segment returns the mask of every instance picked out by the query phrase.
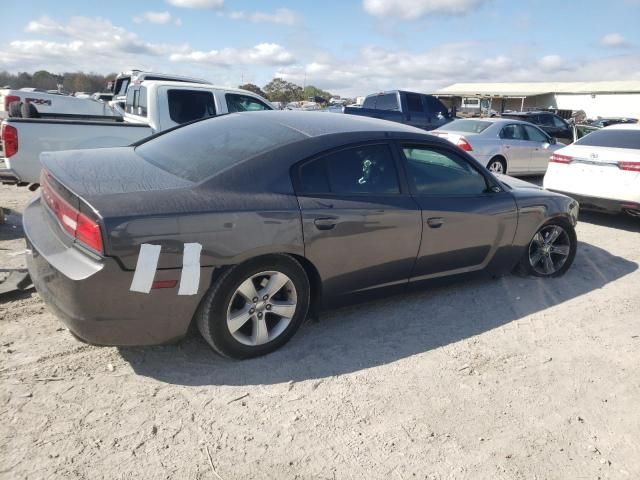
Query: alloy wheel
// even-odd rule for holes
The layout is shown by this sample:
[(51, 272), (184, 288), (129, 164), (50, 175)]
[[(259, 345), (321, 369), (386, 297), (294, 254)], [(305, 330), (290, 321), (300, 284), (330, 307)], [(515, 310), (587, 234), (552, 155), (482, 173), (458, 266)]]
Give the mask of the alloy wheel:
[(282, 272), (274, 271), (266, 271), (255, 274), (248, 278), (239, 285), (231, 298), (227, 311), (227, 326), (234, 339), (242, 344), (249, 346), (259, 346), (274, 340), (284, 332), (290, 323), (296, 311), (297, 303), (297, 292), (291, 279)]
[(502, 162), (498, 161), (494, 161), (489, 164), (488, 170), (494, 173), (504, 174), (504, 168)]
[(529, 247), (529, 263), (532, 269), (537, 273), (543, 276), (551, 276), (560, 270), (567, 260), (571, 251), (571, 239), (567, 232), (562, 226), (556, 225), (549, 225), (540, 229), (534, 236)]

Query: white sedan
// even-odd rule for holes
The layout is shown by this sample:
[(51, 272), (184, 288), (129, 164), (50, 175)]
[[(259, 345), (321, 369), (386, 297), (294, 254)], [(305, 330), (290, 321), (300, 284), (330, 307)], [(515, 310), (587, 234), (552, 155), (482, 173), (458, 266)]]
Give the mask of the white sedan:
[(592, 132), (570, 145), (555, 152), (551, 157), (548, 170), (544, 178), (543, 186), (547, 189), (567, 194), (577, 200), (581, 207), (611, 212), (626, 212), (634, 216), (640, 216), (640, 125), (630, 124), (617, 124)]
[(540, 128), (528, 122), (518, 120), (497, 118), (485, 118), (481, 119), (459, 119), (449, 123), (429, 133), (445, 138), (471, 154), (478, 161), (494, 173), (506, 174), (514, 176), (521, 175), (540, 175), (545, 173), (551, 155), (554, 151), (563, 147)]

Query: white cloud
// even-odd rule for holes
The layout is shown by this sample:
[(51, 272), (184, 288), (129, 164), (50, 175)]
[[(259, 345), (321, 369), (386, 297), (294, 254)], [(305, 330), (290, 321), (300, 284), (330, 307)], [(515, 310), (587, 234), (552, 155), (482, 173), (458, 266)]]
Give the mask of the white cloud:
[(193, 51), (170, 54), (170, 60), (176, 62), (185, 62), (189, 63), (228, 67), (239, 65), (268, 65), (273, 66), (294, 64), (295, 59), (290, 52), (280, 45), (272, 43), (262, 43), (250, 48), (245, 49), (229, 48), (220, 50), (200, 51)]
[(347, 57), (336, 58), (324, 55), (303, 65), (298, 64), (281, 67), (275, 71), (274, 75), (299, 84), (306, 82), (341, 95), (350, 96), (362, 95), (389, 89), (405, 89), (422, 92), (431, 92), (457, 82), (466, 82), (553, 81), (577, 81), (619, 79), (640, 79), (640, 54), (595, 59), (576, 59), (568, 60), (558, 55), (536, 56), (534, 52), (521, 49), (516, 53), (501, 53), (488, 56), (485, 43), (462, 42), (442, 45), (416, 53), (373, 46), (363, 47)]
[(163, 25), (170, 23), (172, 19), (171, 14), (167, 11), (158, 12), (154, 11), (146, 11), (141, 15), (132, 18), (135, 23), (141, 23), (146, 22), (154, 24)]
[(629, 45), (625, 38), (619, 33), (610, 33), (603, 36), (600, 40), (600, 46), (611, 48), (624, 47), (630, 46)]
[(540, 68), (545, 71), (550, 71), (567, 68), (567, 63), (561, 56), (557, 55), (548, 55), (541, 58), (538, 62)]
[(279, 8), (273, 13), (262, 12), (256, 11), (257, 12), (234, 11), (229, 13), (228, 17), (237, 20), (248, 20), (254, 23), (270, 23), (286, 25), (293, 25), (299, 22), (300, 16), (295, 12), (286, 8)]
[(394, 17), (411, 20), (420, 18), (431, 14), (454, 15), (465, 15), (478, 8), (489, 0), (363, 0), (363, 7), (366, 12), (371, 15), (384, 18)]
[(170, 4), (176, 7), (182, 8), (203, 9), (207, 9), (218, 10), (224, 8), (224, 0), (165, 0)]
[(72, 17), (65, 23), (58, 22), (48, 17), (42, 17), (27, 24), (25, 31), (55, 38), (45, 39), (14, 40), (0, 46), (0, 68), (9, 70), (50, 69), (55, 71), (74, 70), (94, 71), (103, 73), (135, 67), (139, 68), (159, 64), (162, 58), (166, 62), (166, 55), (190, 49), (187, 45), (166, 44), (146, 42), (137, 35), (121, 27), (113, 25), (110, 20), (98, 17)]

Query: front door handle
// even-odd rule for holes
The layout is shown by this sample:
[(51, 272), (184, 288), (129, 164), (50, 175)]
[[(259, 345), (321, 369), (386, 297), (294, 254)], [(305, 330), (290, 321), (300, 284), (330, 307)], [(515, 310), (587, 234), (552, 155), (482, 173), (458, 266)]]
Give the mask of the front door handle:
[(444, 219), (440, 217), (433, 217), (428, 219), (427, 220), (427, 225), (431, 228), (439, 228), (443, 225), (444, 221)]
[(336, 226), (338, 219), (334, 217), (322, 217), (314, 219), (314, 224), (318, 230), (330, 230)]

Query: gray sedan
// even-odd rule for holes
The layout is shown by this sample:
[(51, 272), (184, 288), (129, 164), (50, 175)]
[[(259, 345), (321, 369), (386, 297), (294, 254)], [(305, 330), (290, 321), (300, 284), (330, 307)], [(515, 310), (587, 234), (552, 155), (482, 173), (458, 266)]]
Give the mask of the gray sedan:
[(511, 119), (490, 118), (486, 119), (458, 119), (430, 133), (446, 139), (468, 152), (491, 171), (497, 173), (507, 173), (511, 175), (540, 175), (545, 173), (551, 153), (565, 145), (558, 145), (556, 140), (536, 126), (530, 123)]
[(155, 136), (129, 147), (49, 153), (42, 156), (41, 194), (26, 209), (22, 218), (29, 248), (27, 261), (32, 280), (44, 300), (80, 340), (102, 345), (139, 345), (165, 343), (184, 337), (193, 322), (214, 350), (229, 357), (246, 358), (269, 353), (289, 340), (309, 313), (356, 300), (406, 290), (446, 276), (482, 271), (498, 275), (515, 269), (542, 277), (560, 276), (571, 266), (576, 250), (577, 202), (512, 178), (497, 178), (471, 157), (448, 142), (413, 127), (363, 117), (276, 111), (241, 113), (199, 121)]

